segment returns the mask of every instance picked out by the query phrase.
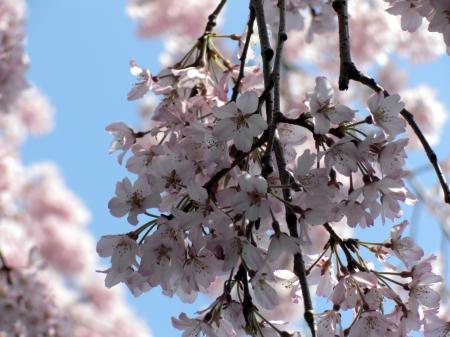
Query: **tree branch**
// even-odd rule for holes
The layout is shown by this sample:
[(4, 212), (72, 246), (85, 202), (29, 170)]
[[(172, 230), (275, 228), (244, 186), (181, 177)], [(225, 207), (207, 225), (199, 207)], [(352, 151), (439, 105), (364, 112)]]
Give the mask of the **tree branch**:
[(272, 119), (273, 119), (272, 90), (275, 85), (272, 75), (271, 66), (271, 62), (274, 55), (274, 52), (270, 44), (269, 35), (267, 29), (263, 3), (263, 0), (252, 0), (256, 15), (256, 19), (258, 24), (258, 31), (261, 47), (261, 56), (263, 65), (263, 69), (265, 89), (264, 93), (266, 97), (265, 101), (266, 105), (266, 119), (267, 119), (270, 143), (267, 144), (271, 149), (265, 151), (262, 160), (262, 173), (265, 178), (273, 172), (273, 166), (271, 160), (271, 152), (273, 135), (275, 132)]
[[(279, 14), (279, 22), (278, 37), (274, 64), (271, 76), (270, 76), (274, 86), (274, 115), (281, 114), (280, 81), (280, 73), (282, 57), (282, 54), (284, 43), (287, 39), (285, 16), (286, 7), (285, 0), (278, 0)], [(276, 119), (272, 116), (269, 126), (269, 134), (265, 152), (262, 158), (263, 172), (266, 175), (270, 175), (273, 171), (273, 167), (271, 158), (272, 156), (273, 143), (276, 130)]]
[[(353, 80), (363, 84), (377, 92), (382, 92), (386, 97), (390, 94), (373, 79), (362, 73), (355, 65), (352, 61), (350, 49), (350, 42), (348, 16), (347, 0), (334, 0), (332, 5), (338, 16), (339, 28), (340, 71), (339, 80), (339, 90), (348, 90), (349, 80)], [(417, 136), (423, 147), (429, 160), (433, 167), (437, 176), (444, 194), (444, 199), (446, 203), (450, 204), (450, 190), (443, 172), (439, 164), (436, 153), (434, 152), (414, 118), (413, 114), (404, 108), (400, 113), (407, 122)]]
[(239, 93), (240, 88), (240, 84), (244, 76), (245, 65), (251, 38), (253, 33), (253, 29), (255, 18), (255, 10), (250, 4), (249, 9), (250, 11), (249, 15), (249, 19), (247, 25), (247, 32), (246, 37), (241, 55), (239, 59), (240, 61), (240, 66), (239, 73), (234, 86), (231, 98), (231, 101), (236, 101)]
[(204, 35), (206, 35), (213, 32), (212, 31), (217, 23), (216, 21), (218, 16), (224, 7), (227, 1), (228, 0), (221, 0), (220, 2), (213, 12), (208, 16), (208, 20), (207, 24), (205, 28)]

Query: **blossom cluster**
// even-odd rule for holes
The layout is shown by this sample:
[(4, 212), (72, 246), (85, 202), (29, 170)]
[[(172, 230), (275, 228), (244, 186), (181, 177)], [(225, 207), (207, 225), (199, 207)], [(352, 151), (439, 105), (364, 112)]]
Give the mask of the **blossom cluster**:
[[(183, 336), (282, 336), (298, 334), (294, 323), (303, 312), (308, 323), (310, 288), (313, 299), (325, 298), (326, 304), (315, 311), (312, 325), (316, 324), (317, 336), (409, 336), (415, 331), (422, 331), (427, 337), (448, 336), (450, 325), (444, 318), (446, 308), (440, 305), (441, 278), (436, 270), (437, 260), (434, 255), (429, 256), (404, 232), (409, 223), (403, 219), (402, 204), (414, 204), (416, 197), (407, 189), (406, 146), (419, 147), (402, 116), (406, 103), (432, 144), (436, 143), (447, 112), (429, 87), (406, 88), (406, 78), (387, 58), (393, 50), (415, 62), (435, 58), (444, 50), (438, 39), (419, 30), (413, 37), (399, 32), (396, 18), (385, 13), (383, 1), (349, 2), (352, 55), (365, 69), (375, 62), (381, 65), (379, 77), (389, 90), (402, 94), (372, 93), (353, 87), (347, 96), (337, 93), (332, 85), (338, 72), (336, 59), (339, 51), (335, 10), (329, 0), (264, 1), (264, 14), (269, 28), (273, 28), (269, 43), (278, 48), (282, 34), (276, 30), (283, 25), (289, 37), (283, 54), (281, 90), (269, 87), (263, 72), (265, 53), (261, 35), (262, 65), (254, 58), (251, 16), (242, 36), (220, 34), (206, 30), (186, 54), (178, 55), (187, 42), (177, 37), (168, 37), (178, 44), (165, 69), (155, 74), (131, 61), (131, 73), (138, 78), (128, 95), (129, 101), (151, 96), (141, 109), (145, 112), (145, 129), (136, 130), (121, 122), (106, 127), (114, 138), (109, 152), (120, 151), (118, 160), (134, 178), (125, 178), (116, 184), (116, 194), (108, 204), (112, 216), (125, 217), (135, 228), (125, 234), (103, 236), (96, 246), (99, 256), (111, 258), (111, 267), (105, 270), (107, 287), (124, 282), (136, 297), (158, 286), (168, 296), (176, 295), (184, 302), (192, 303), (200, 292), (215, 297), (214, 302), (191, 319), (184, 313), (171, 321), (174, 327), (183, 331)], [(362, 239), (361, 230), (393, 222), (390, 237), (373, 242)], [(232, 42), (239, 40), (239, 62), (230, 61), (235, 57), (219, 42), (228, 37)], [(330, 74), (330, 78), (313, 76), (298, 61), (310, 64)], [(187, 21), (175, 23), (163, 33), (176, 33)], [(143, 9), (131, 15), (150, 18)], [(281, 110), (270, 108), (280, 98)], [(271, 92), (281, 95), (272, 102)], [(160, 3), (150, 2), (155, 10)]]
[(437, 32), (442, 34), (444, 41), (447, 46), (447, 53), (450, 54), (450, 5), (448, 1), (444, 0), (386, 0), (391, 6), (386, 10), (391, 14), (401, 16), (401, 28), (406, 31), (411, 32), (415, 32), (421, 26), (424, 17), (429, 23), (428, 30), (431, 32)]
[[(403, 234), (408, 222), (402, 220), (402, 204), (414, 204), (415, 197), (406, 186), (406, 123), (401, 114), (405, 106), (400, 95), (376, 92), (363, 101), (364, 111), (359, 112), (351, 106), (351, 100), (339, 97), (328, 77), (317, 76), (308, 88), (293, 94), (288, 87), (283, 92), (283, 112), (273, 113), (267, 109), (267, 90), (261, 85), (262, 71), (258, 65), (234, 64), (216, 44), (217, 34), (206, 32), (190, 50), (174, 64), (155, 74), (131, 61), (131, 73), (138, 78), (127, 97), (130, 101), (152, 94), (159, 98), (149, 114), (144, 131), (136, 130), (121, 122), (108, 125), (107, 130), (114, 136), (110, 152), (120, 151), (118, 159), (135, 178), (117, 181), (115, 195), (108, 204), (112, 216), (125, 217), (135, 228), (125, 234), (103, 236), (97, 244), (98, 255), (112, 259), (104, 280), (108, 288), (123, 282), (135, 296), (160, 286), (164, 294), (191, 303), (202, 293), (217, 297), (212, 304), (191, 319), (184, 313), (172, 320), (174, 327), (184, 331), (183, 336), (241, 336), (247, 334), (258, 336), (284, 336), (295, 332), (295, 317), (302, 313), (306, 304), (305, 279), (311, 288), (314, 297), (327, 299), (328, 309), (315, 314), (318, 336), (409, 336), (412, 331), (424, 330), (427, 337), (446, 336), (450, 325), (439, 318), (440, 295), (434, 288), (442, 279), (433, 271), (434, 256), (426, 256), (412, 238)], [(312, 32), (319, 34), (335, 29), (329, 2), (315, 1), (313, 7)], [(353, 236), (353, 231), (381, 225), (393, 221), (390, 236), (380, 242), (364, 241)], [(286, 20), (301, 23), (299, 9), (305, 8), (303, 1), (286, 1)], [(268, 0), (265, 9), (275, 27), (279, 22)], [(298, 257), (304, 260), (304, 273), (298, 270)], [(267, 161), (279, 164), (267, 170)], [(306, 77), (299, 70), (296, 79)]]

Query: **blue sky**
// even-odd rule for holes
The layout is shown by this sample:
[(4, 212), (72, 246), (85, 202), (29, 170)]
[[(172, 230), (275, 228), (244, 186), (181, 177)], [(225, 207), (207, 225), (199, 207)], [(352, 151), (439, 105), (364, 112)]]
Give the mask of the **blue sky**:
[[(130, 58), (135, 58), (155, 72), (158, 68), (158, 55), (161, 50), (160, 43), (141, 40), (135, 37), (135, 24), (125, 16), (125, 1), (97, 0), (29, 0), (28, 49), (32, 64), (28, 78), (40, 88), (51, 100), (56, 109), (56, 129), (51, 134), (38, 138), (31, 138), (24, 148), (24, 158), (27, 163), (42, 160), (52, 160), (58, 164), (69, 186), (83, 199), (93, 216), (90, 227), (97, 238), (101, 235), (128, 231), (130, 228), (125, 219), (116, 219), (109, 215), (107, 204), (114, 191), (115, 182), (123, 178), (126, 170), (117, 164), (116, 157), (107, 155), (111, 137), (103, 130), (108, 123), (123, 120), (132, 125), (137, 122), (136, 105), (126, 101), (126, 94), (134, 80), (129, 73), (128, 63)], [(148, 322), (155, 336), (175, 336), (179, 335), (170, 325), (170, 317), (187, 308), (160, 294), (159, 288), (138, 298), (129, 301)], [(440, 89), (439, 97), (450, 108), (450, 89), (448, 83), (450, 64), (448, 57), (443, 57), (433, 64), (411, 69), (411, 84), (426, 82)], [(423, 222), (427, 229), (419, 229), (419, 237), (430, 251), (435, 248), (427, 242), (438, 233), (436, 225), (432, 222)], [(444, 142), (437, 148), (439, 156), (450, 153), (447, 146), (448, 136), (444, 136)], [(238, 1), (232, 1), (232, 9), (237, 10)], [(421, 156), (413, 156), (413, 165)], [(447, 125), (445, 134), (449, 135), (450, 129)], [(228, 15), (235, 18), (239, 15)]]

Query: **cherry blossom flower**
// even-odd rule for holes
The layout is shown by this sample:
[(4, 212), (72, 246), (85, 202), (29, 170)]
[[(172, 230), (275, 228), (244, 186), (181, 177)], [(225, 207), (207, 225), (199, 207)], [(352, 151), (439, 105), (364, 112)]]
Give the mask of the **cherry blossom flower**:
[(423, 16), (420, 12), (421, 1), (423, 4), (423, 1), (411, 0), (400, 0), (392, 3), (391, 7), (386, 10), (388, 13), (395, 15), (401, 15), (401, 26), (403, 30), (407, 31), (412, 32), (416, 31), (421, 24)]
[(403, 237), (402, 239), (402, 234), (408, 223), (407, 221), (403, 221), (403, 222), (399, 224), (394, 226), (391, 230), (391, 239), (388, 244), (393, 253), (398, 258), (404, 263), (406, 267), (418, 261), (423, 257), (424, 253), (422, 249), (414, 242), (413, 238), (409, 237)]
[(447, 46), (450, 46), (450, 25), (449, 18), (450, 4), (447, 2), (439, 0), (430, 0), (431, 4), (434, 8), (435, 12), (430, 22), (429, 27), (429, 31), (434, 32), (441, 32), (444, 37), (444, 41)]
[(314, 92), (307, 95), (308, 103), (309, 101), (310, 112), (313, 118), (314, 124), (314, 131), (317, 133), (324, 134), (328, 132), (331, 124), (338, 124), (350, 121), (354, 118), (355, 111), (343, 105), (333, 105), (332, 101), (333, 99), (333, 89), (327, 78), (323, 77), (316, 77), (316, 84)]
[(107, 126), (105, 130), (112, 134), (114, 138), (110, 146), (109, 152), (112, 153), (118, 150), (122, 150), (122, 153), (118, 157), (118, 161), (120, 165), (126, 153), (132, 146), (136, 141), (136, 137), (134, 131), (125, 124), (121, 122), (118, 123), (113, 123)]
[(384, 130), (388, 137), (388, 139), (392, 139), (399, 134), (405, 132), (406, 123), (399, 115), (400, 111), (404, 108), (404, 104), (400, 100), (400, 96), (396, 94), (386, 97), (385, 98), (383, 93), (376, 93), (371, 96), (368, 101), (368, 106), (373, 117), (375, 124)]
[(270, 214), (270, 206), (266, 196), (268, 187), (267, 182), (263, 177), (254, 177), (249, 174), (241, 175), (238, 180), (239, 186), (241, 190), (235, 194), (229, 202), (229, 206), (233, 208), (235, 212), (241, 213), (245, 213), (246, 218), (252, 221), (262, 218), (268, 217)]
[(23, 90), (27, 88), (28, 84), (25, 77), (28, 66), (28, 59), (24, 51), (25, 25), (24, 19), (25, 11), (25, 7), (22, 1), (3, 1), (0, 5), (0, 33), (2, 37), (0, 45), (0, 53), (2, 61), (0, 65), (0, 111), (7, 112), (11, 109)]
[(112, 215), (118, 217), (122, 217), (128, 213), (128, 222), (135, 225), (138, 223), (137, 215), (141, 213), (145, 213), (146, 210), (153, 207), (157, 207), (161, 199), (158, 193), (153, 193), (148, 183), (143, 178), (138, 180), (132, 185), (128, 178), (125, 178), (116, 184), (116, 196), (110, 200), (108, 206)]
[(252, 91), (245, 93), (239, 97), (236, 103), (230, 102), (225, 105), (214, 110), (214, 114), (219, 120), (216, 124), (214, 130), (213, 135), (221, 140), (228, 140), (233, 139), (235, 145), (237, 149), (242, 151), (247, 152), (251, 149), (253, 138), (259, 135), (267, 128), (267, 124), (259, 114), (255, 114), (258, 106), (258, 97), (256, 93)]
[(412, 271), (412, 281), (407, 285), (410, 290), (410, 300), (411, 310), (415, 310), (417, 312), (419, 306), (423, 306), (427, 308), (435, 308), (439, 306), (440, 296), (438, 292), (432, 288), (432, 285), (443, 280), (442, 278), (431, 271), (431, 266), (430, 261), (436, 257), (433, 256), (422, 261), (415, 266)]
[(428, 310), (423, 314), (425, 315), (424, 334), (425, 337), (446, 337), (450, 336), (450, 322), (447, 322), (439, 318), (436, 314), (434, 310)]
[(267, 268), (263, 268), (262, 270), (258, 271), (251, 281), (254, 291), (255, 296), (255, 300), (264, 308), (269, 310), (273, 309), (280, 304), (277, 293), (273, 287), (271, 286), (269, 281), (273, 281), (273, 276), (270, 271), (267, 270)]
[(349, 137), (345, 137), (340, 140), (333, 145), (327, 152), (325, 156), (325, 160), (326, 166), (330, 168), (333, 167), (339, 172), (344, 175), (349, 176), (352, 172), (356, 172), (358, 169), (357, 162), (361, 157), (356, 146)]
[(152, 87), (154, 82), (152, 76), (149, 71), (138, 66), (134, 60), (130, 60), (130, 70), (132, 75), (138, 77), (139, 81), (134, 86), (127, 96), (128, 100), (135, 100), (143, 97)]
[(97, 253), (102, 257), (107, 257), (111, 256), (112, 267), (105, 271), (107, 274), (105, 281), (106, 287), (111, 287), (122, 281), (124, 281), (129, 274), (131, 266), (136, 264), (136, 257), (138, 250), (137, 242), (126, 235), (111, 235), (107, 236), (103, 236), (97, 244)]
[(299, 239), (291, 237), (285, 233), (280, 233), (278, 234), (274, 234), (270, 241), (269, 246), (267, 250), (267, 260), (271, 262), (276, 261), (283, 253), (289, 256), (295, 255), (295, 254), (300, 252), (300, 247), (299, 249), (300, 244)]
[(341, 336), (338, 329), (341, 324), (341, 318), (339, 313), (333, 310), (328, 310), (321, 314), (320, 314), (319, 318), (317, 334), (320, 337), (330, 337)]
[(172, 322), (173, 326), (179, 330), (183, 330), (182, 337), (197, 337), (203, 334), (209, 337), (217, 337), (216, 333), (213, 330), (211, 326), (201, 319), (192, 319), (188, 318), (186, 314), (181, 313), (178, 319), (173, 317), (172, 318)]
[(378, 311), (368, 311), (361, 314), (360, 318), (354, 324), (350, 331), (349, 337), (357, 337), (362, 336), (373, 337), (386, 336), (388, 332), (396, 328), (395, 324), (390, 321)]
[(314, 269), (313, 268), (308, 276), (308, 280), (313, 284), (317, 284), (316, 295), (328, 298), (332, 293), (333, 289), (337, 282), (334, 272), (332, 263), (330, 258), (321, 258)]

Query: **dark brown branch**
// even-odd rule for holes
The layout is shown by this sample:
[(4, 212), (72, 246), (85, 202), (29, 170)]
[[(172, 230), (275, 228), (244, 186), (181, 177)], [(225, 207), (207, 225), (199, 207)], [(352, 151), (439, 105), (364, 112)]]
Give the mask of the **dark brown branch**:
[(231, 101), (236, 101), (239, 93), (240, 88), (240, 84), (244, 76), (245, 65), (252, 34), (253, 34), (253, 29), (255, 18), (255, 13), (254, 8), (250, 5), (250, 11), (249, 18), (247, 26), (247, 33), (242, 52), (240, 58), (239, 57), (240, 62), (240, 66), (239, 73), (234, 85), (232, 94)]
[(271, 159), (273, 136), (275, 133), (275, 126), (273, 122), (272, 90), (275, 84), (271, 69), (271, 62), (274, 55), (274, 52), (270, 44), (269, 36), (266, 23), (263, 2), (262, 0), (252, 0), (256, 15), (256, 19), (258, 24), (258, 31), (261, 47), (261, 56), (263, 65), (263, 69), (266, 100), (265, 98), (266, 108), (266, 117), (269, 128), (268, 127), (269, 135), (269, 141), (267, 145), (270, 149), (266, 149), (262, 159), (262, 175), (265, 177), (269, 176), (273, 171), (273, 167)]
[(254, 307), (251, 295), (249, 289), (247, 270), (246, 270), (244, 265), (241, 263), (238, 271), (236, 274), (235, 279), (241, 282), (243, 287), (244, 295), (242, 303), (243, 310), (243, 315), (246, 323), (246, 327), (252, 331), (256, 336), (256, 332), (253, 326), (253, 321), (251, 318)]
[(270, 44), (269, 35), (267, 30), (263, 1), (261, 0), (252, 0), (251, 2), (253, 7), (255, 11), (258, 28), (258, 33), (260, 41), (261, 47), (261, 54), (263, 61), (263, 65), (264, 79), (266, 85), (269, 81), (271, 73), (271, 61), (274, 55), (274, 52)]
[(221, 0), (220, 2), (213, 12), (208, 16), (208, 20), (207, 24), (205, 28), (204, 35), (206, 35), (212, 33), (213, 30), (216, 25), (217, 22), (216, 21), (218, 16), (224, 7), (227, 1), (228, 0)]
[(349, 83), (349, 77), (344, 73), (348, 69), (354, 67), (351, 57), (350, 46), (348, 18), (347, 0), (334, 0), (332, 5), (337, 14), (338, 12), (339, 32), (340, 60), (339, 90), (347, 90)]
[[(279, 18), (278, 37), (274, 64), (271, 76), (274, 86), (274, 115), (281, 114), (281, 101), (280, 94), (281, 90), (280, 85), (280, 73), (283, 48), (284, 44), (287, 39), (285, 16), (286, 8), (285, 0), (278, 0), (279, 15), (280, 19)], [(276, 130), (276, 120), (272, 117), (268, 127), (269, 133), (266, 149), (262, 158), (263, 170), (263, 175), (269, 176), (273, 172), (272, 157), (273, 144)]]
[[(353, 62), (351, 57), (347, 2), (347, 0), (333, 0), (333, 7), (338, 16), (339, 28), (340, 69), (339, 86), (339, 90), (348, 90), (349, 80), (353, 80), (363, 84), (377, 92), (382, 92), (386, 97), (390, 94), (380, 86), (374, 79), (367, 76), (360, 71)], [(434, 152), (414, 118), (413, 114), (404, 108), (400, 113), (407, 122), (414, 132), (423, 146), (427, 156), (434, 169), (439, 181), (444, 194), (444, 199), (446, 203), (450, 204), (450, 190), (443, 172), (439, 164), (436, 153)]]
[[(283, 114), (277, 114), (275, 118), (277, 123), (282, 123), (300, 126), (309, 130), (313, 135), (316, 140), (319, 137), (326, 137), (323, 135), (315, 134), (314, 127), (310, 122), (309, 124), (307, 120), (304, 115), (305, 114), (300, 115), (300, 117), (293, 119), (285, 117)], [(338, 138), (342, 138), (345, 136), (345, 132), (340, 128), (339, 127), (337, 128), (330, 128), (328, 132), (330, 134)]]

